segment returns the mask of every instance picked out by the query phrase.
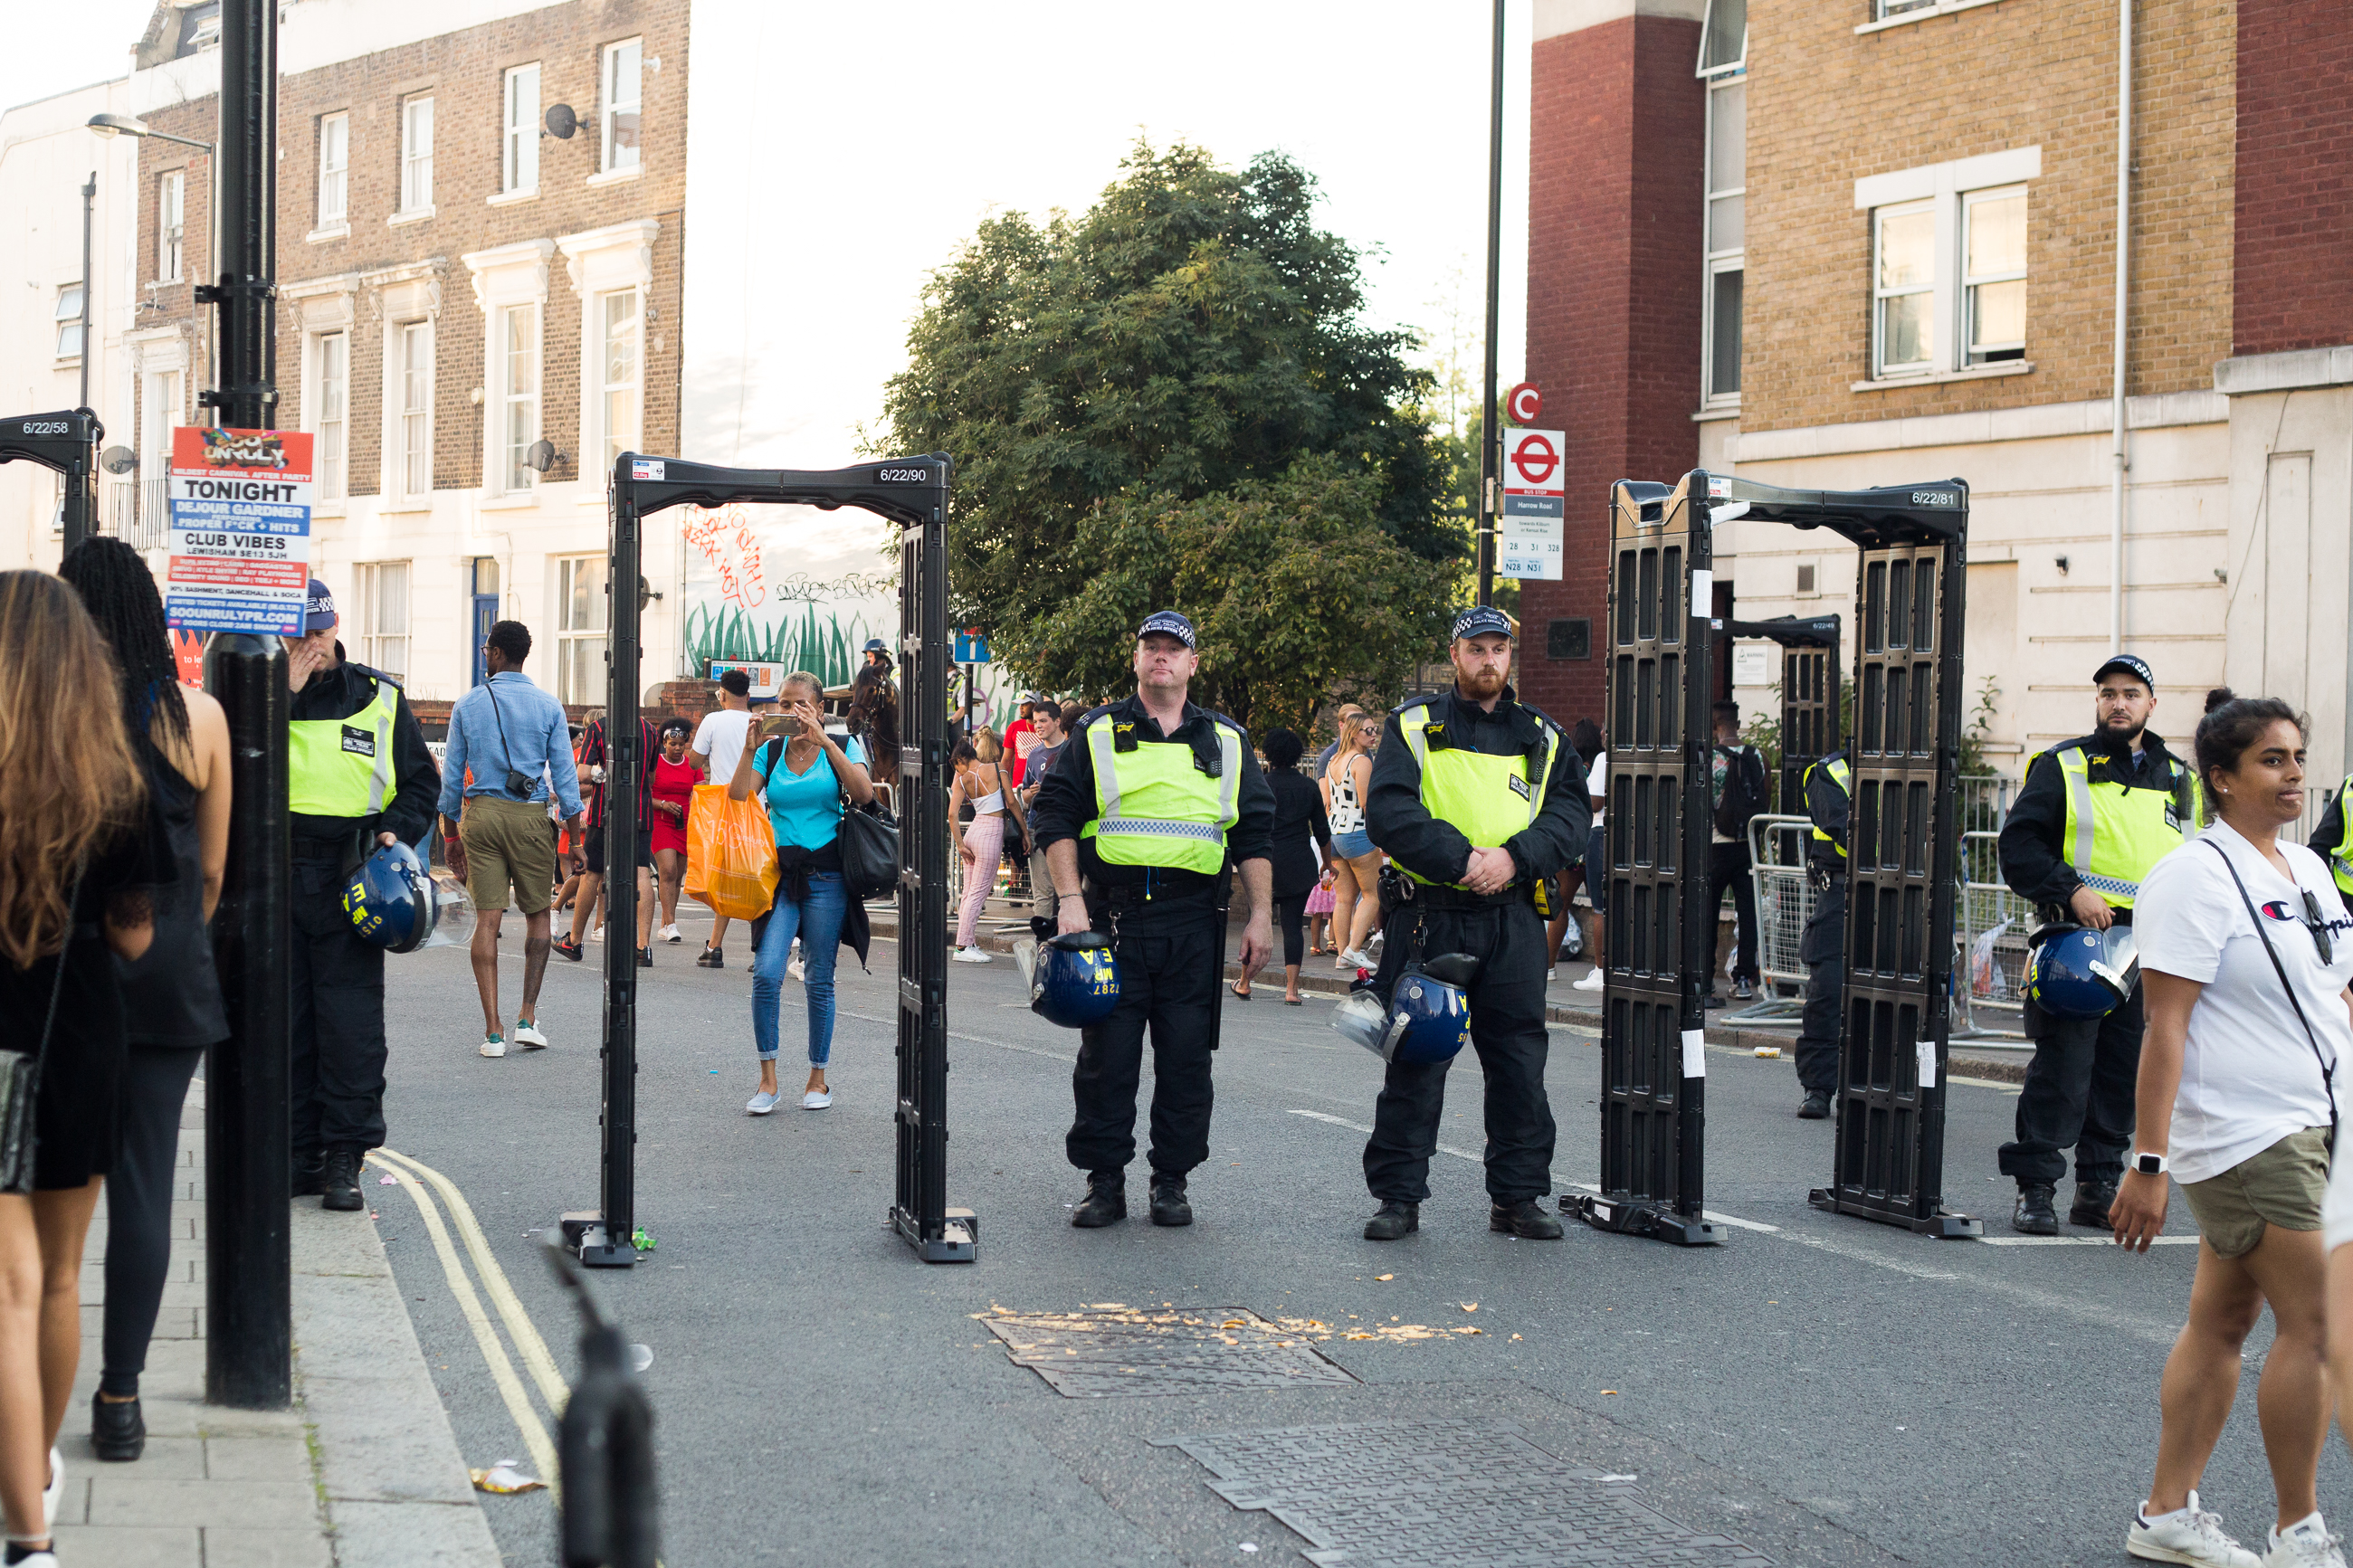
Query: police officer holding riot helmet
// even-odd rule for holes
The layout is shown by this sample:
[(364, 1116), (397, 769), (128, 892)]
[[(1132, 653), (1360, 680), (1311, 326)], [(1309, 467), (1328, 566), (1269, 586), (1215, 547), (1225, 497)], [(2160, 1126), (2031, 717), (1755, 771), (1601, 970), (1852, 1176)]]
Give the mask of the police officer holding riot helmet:
[(1812, 1121), (1830, 1116), (1838, 1078), (1848, 879), (1848, 830), (1851, 805), (1851, 764), (1843, 749), (1811, 763), (1802, 773), (1802, 796), (1810, 824), (1807, 871), (1815, 900), (1800, 937), (1799, 956), (1809, 973), (1801, 1026), (1793, 1051), (1803, 1096), (1798, 1117)]
[[(2197, 820), (2198, 789), (2193, 770), (2146, 728), (2157, 704), (2151, 668), (2137, 657), (2119, 654), (2094, 670), (2096, 730), (2034, 757), (1999, 838), (2002, 878), (2018, 895), (2034, 901), (2046, 929), (2078, 926), (2096, 931), (2130, 923), (2138, 885), (2160, 858), (2184, 842), (2186, 826)], [(2055, 1186), (2065, 1171), (2064, 1150), (2074, 1148), (2076, 1184), (2069, 1222), (2105, 1229), (2133, 1131), (2143, 1012), (2137, 973), (2129, 997), (2102, 1016), (2055, 1016), (2028, 997), (2023, 1026), (2035, 1048), (2016, 1110), (2016, 1139), (1999, 1150), (2000, 1170), (2019, 1184), (2012, 1228), (2030, 1235), (2058, 1235)]]
[(1254, 972), (1271, 951), (1270, 837), (1275, 803), (1240, 724), (1187, 700), (1198, 662), (1196, 629), (1182, 614), (1160, 610), (1139, 627), (1134, 656), (1136, 694), (1081, 718), (1040, 788), (1029, 819), (1056, 885), (1059, 932), (1105, 931), (1114, 939), (1120, 994), (1109, 1016), (1083, 1027), (1073, 1080), (1076, 1114), (1065, 1144), (1071, 1163), (1089, 1173), (1090, 1191), (1071, 1221), (1082, 1229), (1110, 1225), (1125, 1216), (1124, 1170), (1135, 1152), (1134, 1125), (1144, 1037), (1149, 1026), (1155, 1073), (1149, 1157), (1151, 1220), (1158, 1226), (1189, 1225), (1188, 1173), (1207, 1159), (1229, 879), (1238, 865), (1250, 904), (1240, 955), (1244, 973)]
[[(1561, 1223), (1537, 1201), (1549, 1188), (1556, 1132), (1543, 1079), (1547, 1057), (1546, 916), (1535, 907), (1545, 881), (1583, 852), (1591, 817), (1583, 764), (1555, 722), (1517, 699), (1508, 681), (1514, 628), (1502, 612), (1481, 605), (1456, 618), (1450, 652), (1456, 676), (1452, 690), (1404, 704), (1388, 717), (1371, 775), (1367, 814), (1370, 836), (1404, 873), (1398, 907), (1388, 916), (1382, 963), (1372, 986), (1385, 997), (1413, 959), (1468, 953), (1479, 965), (1467, 984), (1471, 1040), (1484, 1069), (1487, 1186), (1492, 1198), (1491, 1228), (1537, 1240), (1561, 1237)], [(1416, 1230), (1440, 1124), (1447, 1064), (1391, 1060), (1363, 1160), (1368, 1188), (1382, 1206), (1364, 1230), (1368, 1239), (1392, 1240)]]
[(360, 1159), (385, 1140), (383, 1105), (386, 1049), (383, 1001), (385, 947), (362, 937), (343, 902), (344, 890), (365, 856), (382, 847), (417, 844), (431, 826), (440, 773), (397, 678), (347, 660), (338, 638), (336, 608), (325, 584), (311, 581), (302, 638), (288, 640), (290, 703), (291, 940), (292, 1027), (291, 1078), (293, 1194), (322, 1196), (324, 1208), (350, 1212), (365, 1206), (356, 1181)]

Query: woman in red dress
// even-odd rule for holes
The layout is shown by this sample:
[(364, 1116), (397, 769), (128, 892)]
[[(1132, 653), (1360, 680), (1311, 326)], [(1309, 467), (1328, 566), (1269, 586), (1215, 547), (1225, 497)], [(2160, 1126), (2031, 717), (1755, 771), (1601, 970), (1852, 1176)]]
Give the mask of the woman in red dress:
[(651, 845), (658, 879), (662, 925), (655, 934), (658, 939), (674, 943), (682, 940), (674, 921), (688, 856), (687, 821), (699, 775), (685, 758), (692, 729), (684, 720), (671, 719), (662, 725), (652, 787), (653, 809)]

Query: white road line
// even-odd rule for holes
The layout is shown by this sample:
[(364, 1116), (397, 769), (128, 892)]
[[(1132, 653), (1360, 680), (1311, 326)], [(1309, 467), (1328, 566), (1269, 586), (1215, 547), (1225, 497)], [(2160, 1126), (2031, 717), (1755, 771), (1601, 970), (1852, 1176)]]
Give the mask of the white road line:
[[(1986, 1245), (2000, 1247), (2071, 1246), (2094, 1247), (2112, 1247), (2118, 1245), (2109, 1237), (2040, 1236), (1987, 1237), (1978, 1238)], [(2201, 1237), (2193, 1232), (2189, 1235), (2165, 1235), (2152, 1238), (2152, 1246), (2196, 1246)]]

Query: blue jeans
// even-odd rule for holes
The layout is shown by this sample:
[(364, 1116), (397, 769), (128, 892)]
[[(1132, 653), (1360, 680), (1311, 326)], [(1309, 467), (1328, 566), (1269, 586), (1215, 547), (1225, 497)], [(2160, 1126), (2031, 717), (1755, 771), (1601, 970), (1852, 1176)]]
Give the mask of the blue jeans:
[(845, 881), (839, 873), (812, 873), (807, 900), (797, 904), (780, 891), (754, 958), (752, 1005), (755, 1046), (762, 1060), (777, 1058), (780, 993), (791, 946), (797, 933), (803, 947), (809, 1063), (820, 1068), (828, 1062), (835, 1012), (835, 962), (847, 907)]

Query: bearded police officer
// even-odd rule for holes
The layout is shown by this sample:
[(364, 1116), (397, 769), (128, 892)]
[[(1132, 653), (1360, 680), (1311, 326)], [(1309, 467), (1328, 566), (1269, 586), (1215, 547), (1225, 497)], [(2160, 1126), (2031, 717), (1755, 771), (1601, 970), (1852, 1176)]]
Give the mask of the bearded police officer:
[(2353, 774), (2348, 774), (2330, 803), (2307, 846), (2324, 858), (2340, 892), (2353, 907), (2353, 832), (2348, 832), (2348, 791), (2353, 791)]
[[(2157, 704), (2149, 666), (2137, 657), (2120, 654), (2094, 670), (2096, 730), (2033, 758), (1999, 838), (2003, 879), (2021, 897), (2034, 901), (2042, 921), (2102, 931), (2130, 921), (2138, 885), (2157, 861), (2184, 841), (2185, 826), (2196, 823), (2198, 789), (2193, 770), (2146, 728)], [(2074, 1148), (2076, 1185), (2069, 1221), (2105, 1229), (2135, 1125), (2135, 1093), (2144, 1019), (2137, 977), (2129, 998), (2102, 1018), (2056, 1018), (2027, 1000), (2023, 1025), (2035, 1047), (2016, 1111), (2016, 1140), (2000, 1148), (2000, 1170), (2019, 1184), (2012, 1227), (2030, 1235), (2057, 1235), (2056, 1184), (2066, 1169), (2063, 1150)]]
[(1240, 955), (1244, 973), (1253, 973), (1270, 952), (1271, 794), (1240, 725), (1187, 700), (1198, 662), (1196, 630), (1184, 615), (1160, 610), (1139, 627), (1134, 656), (1136, 694), (1081, 718), (1040, 788), (1029, 819), (1055, 883), (1059, 932), (1106, 931), (1114, 938), (1121, 994), (1111, 1016), (1083, 1029), (1073, 1080), (1076, 1114), (1065, 1143), (1071, 1164), (1089, 1173), (1090, 1188), (1071, 1223), (1091, 1229), (1125, 1217), (1124, 1171), (1135, 1153), (1134, 1129), (1144, 1035), (1149, 1025), (1155, 1076), (1150, 1126), (1150, 1218), (1159, 1226), (1189, 1225), (1188, 1173), (1207, 1158), (1229, 877), (1238, 865), (1250, 902)]
[(323, 583), (311, 581), (302, 638), (289, 639), (291, 863), (291, 1142), (295, 1195), (321, 1194), (325, 1208), (354, 1212), (365, 1206), (356, 1181), (360, 1159), (383, 1142), (386, 1049), (383, 999), (385, 949), (361, 938), (343, 906), (342, 892), (361, 858), (381, 846), (423, 840), (432, 820), (440, 773), (397, 678), (346, 660), (333, 601)]
[(1803, 1097), (1798, 1117), (1813, 1121), (1829, 1117), (1837, 1083), (1843, 977), (1844, 933), (1847, 907), (1848, 828), (1851, 802), (1851, 764), (1843, 750), (1810, 763), (1801, 776), (1802, 796), (1811, 825), (1807, 870), (1815, 900), (1800, 937), (1799, 957), (1809, 970), (1801, 1027), (1793, 1050)]
[[(1450, 652), (1456, 678), (1451, 691), (1404, 704), (1388, 717), (1371, 775), (1367, 814), (1370, 837), (1406, 874), (1398, 908), (1389, 916), (1376, 990), (1386, 995), (1412, 955), (1470, 954), (1480, 966), (1466, 986), (1472, 1038), (1485, 1074), (1486, 1184), (1492, 1199), (1491, 1228), (1526, 1238), (1558, 1239), (1563, 1227), (1537, 1199), (1548, 1190), (1556, 1132), (1543, 1079), (1547, 1057), (1546, 923), (1535, 902), (1545, 882), (1583, 851), (1591, 817), (1583, 765), (1556, 723), (1516, 699), (1508, 680), (1514, 629), (1502, 612), (1481, 605), (1457, 617)], [(1382, 1207), (1364, 1230), (1368, 1239), (1393, 1240), (1417, 1229), (1440, 1122), (1447, 1062), (1415, 1066), (1391, 1061), (1363, 1161), (1368, 1187)]]

